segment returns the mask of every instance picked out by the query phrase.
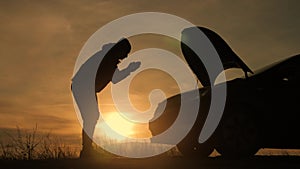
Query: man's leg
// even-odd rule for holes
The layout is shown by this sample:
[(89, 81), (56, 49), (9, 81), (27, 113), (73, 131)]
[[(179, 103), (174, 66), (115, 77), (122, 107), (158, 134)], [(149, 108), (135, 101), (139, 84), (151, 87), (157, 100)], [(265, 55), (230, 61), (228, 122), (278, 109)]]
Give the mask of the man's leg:
[(95, 121), (93, 124), (92, 120), (90, 123), (86, 124), (84, 123), (82, 131), (82, 149), (80, 153), (80, 158), (91, 157), (96, 155), (95, 150), (94, 150), (92, 145), (93, 141), (93, 139), (92, 139), (96, 123)]

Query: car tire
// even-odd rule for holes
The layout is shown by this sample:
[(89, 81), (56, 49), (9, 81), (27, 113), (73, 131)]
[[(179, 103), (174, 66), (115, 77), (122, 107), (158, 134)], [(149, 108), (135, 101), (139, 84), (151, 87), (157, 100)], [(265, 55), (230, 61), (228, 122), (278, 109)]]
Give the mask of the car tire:
[(260, 146), (260, 130), (258, 121), (254, 113), (257, 113), (248, 105), (238, 104), (240, 106), (236, 106), (237, 104), (231, 104), (236, 107), (233, 107), (225, 109), (225, 113), (219, 127), (217, 135), (217, 139), (218, 145), (217, 143), (216, 149), (223, 157), (238, 158), (250, 157), (254, 155), (259, 150)]
[(194, 138), (192, 139), (185, 139), (178, 144), (177, 147), (178, 149), (184, 157), (190, 157), (205, 158), (207, 157), (213, 152), (214, 148), (210, 145), (208, 143), (204, 143), (202, 144), (198, 143), (198, 138)]

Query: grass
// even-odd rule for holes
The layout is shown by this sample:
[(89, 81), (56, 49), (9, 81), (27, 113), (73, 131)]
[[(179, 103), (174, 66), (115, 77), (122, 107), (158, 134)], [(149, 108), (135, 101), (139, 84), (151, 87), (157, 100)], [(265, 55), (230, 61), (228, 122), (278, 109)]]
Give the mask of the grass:
[[(79, 155), (79, 150), (67, 144), (63, 140), (48, 133), (44, 133), (38, 132), (37, 126), (36, 126), (30, 130), (20, 129), (18, 126), (13, 134), (6, 133), (8, 140), (0, 142), (0, 168), (28, 168), (32, 169), (37, 168), (42, 168), (46, 169), (51, 168), (71, 168), (75, 169), (90, 168), (88, 169), (99, 168), (111, 169), (120, 168), (129, 169), (142, 168), (146, 169), (161, 168), (170, 168), (174, 169), (191, 168), (215, 169), (216, 168), (230, 168), (234, 169), (247, 168), (264, 168), (268, 169), (295, 168), (299, 168), (300, 164), (300, 156), (291, 156), (290, 151), (281, 151), (284, 153), (276, 157), (273, 155), (275, 150), (269, 151), (271, 154), (261, 151), (255, 157), (247, 159), (225, 159), (218, 155), (206, 159), (192, 158), (183, 158), (180, 154), (176, 147), (161, 155), (150, 158), (139, 159), (121, 158), (115, 156), (96, 146), (94, 147), (99, 153), (99, 158), (85, 159), (78, 159)], [(110, 139), (105, 142), (109, 146), (111, 146), (119, 151), (134, 151), (138, 154), (148, 148), (146, 144), (133, 143), (127, 142), (121, 143), (115, 140)], [(133, 149), (131, 144), (138, 144), (138, 149)], [(162, 146), (154, 147), (159, 151)], [(216, 150), (213, 154), (217, 154)]]
[[(5, 132), (7, 140), (0, 140), (0, 159), (9, 160), (35, 160), (58, 159), (74, 159), (79, 157), (80, 146), (79, 145), (76, 147), (69, 144), (58, 136), (55, 136), (50, 133), (43, 133), (38, 131), (37, 125), (30, 130), (22, 129), (16, 126), (15, 132)], [(148, 145), (141, 142), (122, 142), (106, 137), (101, 140), (104, 145), (109, 147), (116, 152), (129, 152), (137, 154), (137, 155), (142, 154), (150, 148), (154, 149), (154, 151), (160, 152), (164, 149), (164, 145), (156, 145), (153, 147), (149, 147)], [(300, 156), (300, 150), (276, 149), (262, 149), (255, 155), (262, 156)], [(177, 157), (181, 156), (181, 154), (176, 147), (175, 147), (159, 156), (162, 157)], [(95, 150), (100, 154), (96, 156), (103, 157), (116, 157), (116, 156), (106, 151), (99, 146), (95, 145), (94, 144)], [(216, 157), (221, 155), (215, 150), (209, 157)], [(131, 146), (134, 144), (136, 146)]]
[[(5, 132), (5, 137), (1, 137), (0, 146), (0, 159), (9, 160), (37, 160), (60, 159), (74, 159), (79, 157), (80, 150), (80, 146), (77, 147), (67, 144), (67, 142), (60, 138), (49, 133), (38, 132), (38, 127), (37, 125), (31, 129), (23, 129), (18, 127), (13, 131)], [(122, 152), (129, 152), (137, 154), (141, 154), (146, 151), (150, 148), (154, 148), (154, 152), (161, 152), (164, 148), (165, 145), (157, 145), (153, 147), (149, 147), (149, 145), (141, 142), (132, 142), (120, 141), (106, 137), (103, 137), (101, 140), (102, 146), (108, 147), (115, 152), (119, 153)], [(98, 152), (97, 156), (106, 158), (115, 157), (119, 157), (111, 153), (110, 153), (94, 143), (94, 149)], [(174, 147), (160, 156), (169, 157), (180, 156), (180, 153), (176, 147)], [(6, 138), (6, 140), (2, 139)]]
[(8, 139), (0, 142), (0, 159), (23, 160), (47, 159), (55, 159), (78, 158), (78, 150), (66, 144), (65, 144), (63, 140), (57, 137), (53, 136), (49, 133), (42, 133), (38, 132), (37, 124), (33, 129), (29, 130), (22, 129), (18, 127), (16, 129), (16, 134), (5, 133)]

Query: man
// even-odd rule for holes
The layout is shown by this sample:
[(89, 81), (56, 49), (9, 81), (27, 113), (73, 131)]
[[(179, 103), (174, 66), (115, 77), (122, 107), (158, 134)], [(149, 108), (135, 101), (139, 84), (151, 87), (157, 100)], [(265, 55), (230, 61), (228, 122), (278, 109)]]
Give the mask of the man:
[[(96, 107), (90, 102), (94, 102), (93, 98), (88, 97), (90, 92), (94, 92), (96, 99), (97, 97), (96, 93), (100, 92), (106, 87), (109, 82), (116, 83), (126, 78), (130, 73), (134, 71), (140, 66), (140, 62), (133, 62), (128, 65), (128, 67), (123, 70), (118, 70), (118, 65), (122, 59), (126, 58), (131, 49), (131, 45), (127, 39), (122, 39), (115, 44), (110, 43), (103, 46), (101, 51), (97, 52), (84, 63), (80, 68), (73, 78), (71, 88), (83, 121), (82, 140), (82, 149), (79, 157), (89, 157), (93, 156), (94, 152), (92, 145), (93, 142), (91, 136), (92, 138), (99, 116), (99, 112), (98, 107)], [(88, 89), (87, 84), (94, 80), (95, 84), (95, 91), (82, 91)], [(99, 64), (97, 71), (95, 79), (91, 76), (93, 69), (90, 68), (96, 65), (94, 64)], [(85, 102), (84, 105), (80, 103)]]

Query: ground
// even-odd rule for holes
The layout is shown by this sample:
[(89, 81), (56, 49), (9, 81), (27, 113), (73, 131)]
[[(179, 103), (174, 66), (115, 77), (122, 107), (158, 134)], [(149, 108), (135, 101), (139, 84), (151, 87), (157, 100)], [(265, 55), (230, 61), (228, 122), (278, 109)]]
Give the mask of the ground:
[(23, 169), (27, 168), (34, 169), (92, 169), (136, 169), (144, 168), (142, 169), (186, 169), (184, 168), (192, 169), (196, 168), (207, 169), (272, 169), (293, 169), (300, 168), (300, 156), (256, 156), (252, 158), (236, 160), (232, 159), (225, 159), (221, 157), (212, 157), (205, 159), (192, 158), (174, 157), (157, 157), (142, 159), (113, 158), (89, 159), (82, 160), (82, 159), (51, 160), (43, 160), (23, 161), (19, 160), (15, 161), (4, 160), (0, 161), (0, 168), (7, 169)]

